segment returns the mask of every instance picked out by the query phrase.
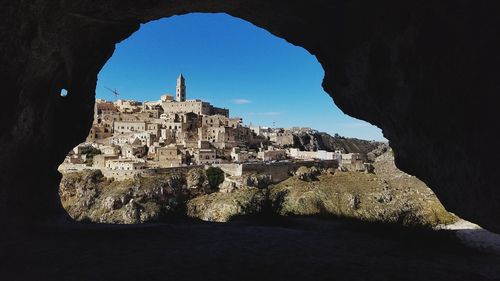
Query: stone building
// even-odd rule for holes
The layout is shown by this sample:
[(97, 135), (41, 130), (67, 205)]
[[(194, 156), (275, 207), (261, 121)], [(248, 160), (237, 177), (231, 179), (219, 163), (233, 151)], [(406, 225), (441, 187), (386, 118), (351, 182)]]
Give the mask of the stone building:
[(90, 143), (105, 139), (111, 136), (112, 136), (112, 134), (111, 129), (105, 127), (99, 124), (93, 124), (86, 139), (86, 142), (90, 142)]
[(235, 118), (230, 118), (229, 117), (227, 126), (234, 128), (237, 128), (242, 126), (243, 119), (240, 117), (233, 117)]
[(236, 147), (232, 148), (230, 156), (232, 161), (238, 163), (246, 162), (247, 161), (255, 158), (255, 155), (248, 151), (240, 149), (239, 147)]
[(205, 115), (201, 117), (202, 121), (201, 120), (202, 126), (211, 127), (221, 127), (228, 126), (229, 122), (229, 118), (227, 116), (221, 115)]
[(120, 171), (136, 170), (145, 169), (146, 165), (144, 161), (141, 161), (129, 159), (111, 159), (106, 161), (106, 168), (110, 169), (111, 170), (122, 170)]
[(280, 129), (270, 134), (269, 139), (272, 142), (279, 146), (290, 146), (294, 144), (294, 139), (292, 131), (283, 129)]
[(120, 147), (115, 145), (105, 145), (98, 148), (101, 150), (102, 154), (107, 155), (119, 155), (120, 153)]
[(210, 104), (210, 103), (195, 99), (196, 100), (187, 100), (182, 102), (174, 101), (168, 101), (162, 102), (162, 106), (164, 113), (186, 113), (191, 112), (195, 113), (199, 115), (211, 115), (218, 114), (226, 116), (229, 116), (229, 110), (215, 107)]
[(115, 135), (109, 138), (109, 144), (112, 145), (120, 146), (124, 144), (128, 144), (131, 143), (131, 135), (132, 137), (133, 133), (128, 133), (126, 134), (121, 134)]
[(199, 165), (204, 164), (209, 164), (220, 163), (221, 161), (220, 159), (216, 158), (216, 150), (214, 149), (197, 149), (195, 150), (194, 151), (194, 159), (195, 163)]
[(80, 155), (70, 155), (65, 158), (65, 162), (67, 163), (79, 165), (77, 164), (84, 164), (85, 162), (85, 158)]
[[(200, 164), (210, 164), (231, 161), (242, 163), (251, 160), (256, 163), (257, 158), (266, 161), (286, 159), (286, 151), (270, 148), (262, 150), (272, 143), (280, 147), (288, 145), (293, 143), (293, 133), (289, 130), (254, 126), (250, 127), (244, 126), (242, 118), (237, 117), (229, 118), (229, 110), (212, 106), (210, 103), (195, 99), (191, 101), (187, 99), (185, 78), (181, 73), (177, 79), (175, 96), (168, 94), (162, 95), (158, 101), (147, 101), (143, 103), (129, 100), (118, 100), (112, 103), (102, 100), (96, 100), (96, 112), (94, 124), (87, 140), (92, 144), (96, 144), (106, 150), (103, 156), (97, 157), (96, 165), (102, 167), (106, 165), (106, 161), (113, 160), (112, 165), (114, 169), (128, 169), (130, 163), (116, 160), (137, 160), (146, 159), (151, 162), (152, 166), (167, 167), (183, 165), (189, 162)], [(321, 152), (296, 152), (295, 156), (299, 158), (307, 158), (326, 159), (330, 156)], [(261, 151), (257, 153), (254, 148), (261, 146)], [(111, 171), (118, 175), (124, 171)], [(298, 130), (310, 130), (307, 128), (299, 128)], [(249, 152), (249, 147), (255, 150)]]
[(176, 95), (175, 101), (167, 95), (162, 96), (160, 101), (163, 109), (164, 113), (186, 113), (190, 112), (195, 113), (199, 115), (217, 115), (215, 114), (223, 115), (227, 117), (229, 116), (229, 110), (212, 106), (210, 103), (195, 99), (196, 100), (186, 100), (186, 90), (185, 79), (181, 73), (177, 80)]
[(249, 127), (252, 132), (257, 136), (262, 136), (262, 134), (265, 129), (260, 126), (251, 126)]
[(186, 100), (186, 90), (185, 79), (181, 73), (177, 79), (176, 94), (176, 101), (181, 102), (185, 102)]
[(159, 131), (161, 127), (162, 126), (158, 123), (146, 123), (146, 131), (148, 131), (152, 132), (156, 134), (158, 134)]
[(304, 160), (307, 159), (330, 160), (335, 160), (335, 153), (333, 152), (329, 152), (324, 150), (312, 151), (300, 151), (299, 149), (295, 148), (289, 148), (288, 153), (291, 158)]
[(164, 143), (162, 144), (166, 145), (174, 143), (175, 145), (176, 141), (176, 130), (170, 129), (166, 129), (162, 128), (161, 130), (160, 128), (160, 136), (159, 143)]
[(121, 112), (126, 113), (130, 113), (139, 112), (142, 108), (142, 103), (140, 102), (135, 101), (131, 100), (126, 100), (118, 99), (113, 103), (117, 109)]
[(117, 155), (107, 155), (101, 154), (99, 155), (95, 155), (93, 158), (93, 167), (98, 168), (106, 168), (106, 161), (118, 159), (120, 157)]
[(283, 160), (287, 158), (287, 154), (285, 150), (277, 149), (275, 149), (271, 147), (270, 147), (266, 150), (262, 150), (257, 153), (257, 158), (262, 160), (263, 161), (268, 161)]
[(184, 156), (176, 145), (167, 145), (169, 146), (155, 148), (155, 152), (154, 157), (155, 164), (161, 167), (170, 167), (179, 166), (185, 163), (185, 158)]
[(136, 143), (137, 144), (125, 144), (121, 145), (121, 156), (124, 158), (133, 159), (145, 157), (147, 152), (147, 148), (146, 147)]
[(116, 134), (120, 134), (137, 132), (141, 132), (146, 130), (146, 122), (142, 121), (115, 121), (113, 127), (113, 132)]
[(359, 153), (350, 153), (346, 154), (342, 154), (341, 162), (339, 163), (341, 167), (345, 167), (349, 170), (356, 171), (364, 171), (366, 167), (365, 168), (364, 161), (364, 156)]
[(322, 160), (335, 160), (335, 153), (333, 152), (329, 152), (325, 150), (318, 150), (317, 152), (316, 150), (316, 155), (315, 159)]
[(118, 112), (118, 110), (112, 102), (110, 102), (100, 99), (96, 99), (94, 107), (94, 124), (101, 124), (103, 116), (114, 114)]
[(153, 145), (154, 142), (158, 141), (158, 139), (157, 134), (152, 132), (153, 131), (144, 131), (146, 132), (142, 132), (134, 133), (130, 134), (129, 141), (128, 143), (137, 143), (138, 140), (142, 146), (149, 146)]

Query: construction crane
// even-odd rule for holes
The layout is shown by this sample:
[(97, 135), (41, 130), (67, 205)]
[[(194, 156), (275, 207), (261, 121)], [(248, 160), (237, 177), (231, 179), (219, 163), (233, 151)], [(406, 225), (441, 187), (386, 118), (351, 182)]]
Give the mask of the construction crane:
[(108, 87), (104, 86), (105, 88), (111, 92), (112, 92), (115, 97), (115, 100), (119, 95), (119, 94), (116, 90), (115, 88), (114, 90)]

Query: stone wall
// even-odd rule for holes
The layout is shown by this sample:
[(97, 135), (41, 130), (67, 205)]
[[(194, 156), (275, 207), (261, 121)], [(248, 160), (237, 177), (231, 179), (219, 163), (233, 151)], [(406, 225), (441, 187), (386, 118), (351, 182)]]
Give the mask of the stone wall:
[(214, 164), (211, 166), (218, 167), (224, 171), (227, 174), (231, 176), (236, 176), (238, 177), (243, 175), (243, 164), (231, 163), (225, 163), (221, 164)]
[(194, 165), (190, 166), (170, 167), (163, 168), (149, 169), (127, 170), (125, 171), (117, 170), (101, 169), (101, 171), (106, 178), (113, 178), (116, 180), (121, 180), (133, 178), (135, 175), (139, 175), (147, 177), (152, 176), (168, 174), (186, 174), (192, 169), (199, 168), (203, 168), (203, 165)]
[(236, 163), (224, 164), (220, 164), (212, 165), (222, 169), (227, 174), (234, 177), (241, 177), (255, 174), (270, 175), (273, 183), (278, 183), (290, 177), (291, 173), (298, 169), (300, 166), (304, 166), (308, 167), (315, 166), (322, 168), (338, 168), (338, 163), (334, 160), (330, 160), (326, 161), (305, 161), (283, 162), (273, 162), (267, 163), (261, 162), (237, 164)]
[(202, 165), (191, 165), (189, 166), (169, 167), (164, 168), (148, 169), (144, 170), (144, 176), (152, 176), (164, 174), (173, 174), (177, 173), (182, 174), (186, 174), (192, 169), (200, 168), (204, 168), (204, 166)]
[(105, 178), (112, 178), (115, 180), (122, 180), (131, 179), (135, 176), (140, 174), (141, 175), (143, 174), (145, 170), (112, 170), (104, 168), (100, 169)]

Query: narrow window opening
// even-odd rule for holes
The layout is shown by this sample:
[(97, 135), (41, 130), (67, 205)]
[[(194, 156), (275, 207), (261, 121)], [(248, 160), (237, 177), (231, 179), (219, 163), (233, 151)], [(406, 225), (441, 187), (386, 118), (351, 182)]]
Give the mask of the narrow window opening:
[(68, 95), (68, 91), (65, 89), (61, 89), (60, 96), (62, 97), (66, 97)]

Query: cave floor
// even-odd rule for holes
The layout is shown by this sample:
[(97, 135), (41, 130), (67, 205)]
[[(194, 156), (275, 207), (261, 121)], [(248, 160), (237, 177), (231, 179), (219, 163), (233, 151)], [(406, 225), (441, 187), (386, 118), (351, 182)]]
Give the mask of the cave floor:
[(484, 253), (464, 246), (448, 231), (435, 232), (403, 229), (397, 227), (366, 224), (335, 219), (305, 218), (292, 218), (275, 223), (264, 223), (253, 220), (244, 220), (223, 224), (186, 221), (173, 223), (129, 226), (95, 225), (76, 223), (10, 228), (1, 232), (0, 265), (0, 280), (500, 280), (500, 256)]

